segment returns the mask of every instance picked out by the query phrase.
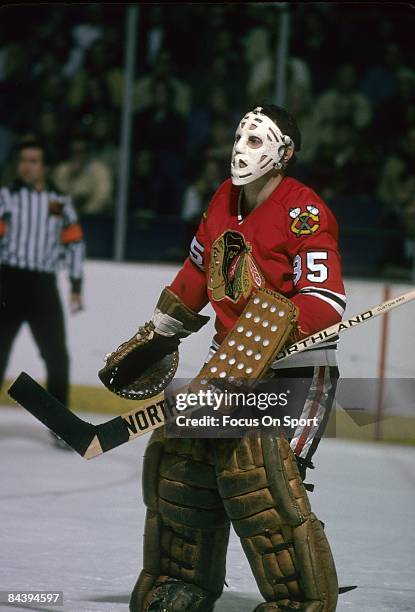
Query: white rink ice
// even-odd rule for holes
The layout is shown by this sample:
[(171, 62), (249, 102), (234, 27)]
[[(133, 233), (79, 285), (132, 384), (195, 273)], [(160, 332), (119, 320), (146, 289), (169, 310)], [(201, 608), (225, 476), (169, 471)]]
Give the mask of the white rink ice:
[[(48, 431), (22, 409), (5, 408), (0, 410), (0, 468), (1, 480), (0, 503), (0, 590), (64, 590), (64, 606), (42, 606), (22, 607), (0, 604), (0, 610), (31, 610), (85, 612), (127, 612), (130, 593), (141, 565), (141, 539), (145, 512), (141, 497), (140, 478), (142, 459), (147, 437), (136, 440), (93, 460), (86, 461), (74, 453), (55, 449), (50, 445)], [(341, 585), (358, 584), (358, 589), (340, 596), (337, 610), (341, 612), (406, 612), (415, 611), (415, 448), (352, 443), (336, 440), (323, 440), (315, 457), (316, 468), (307, 479), (316, 484), (316, 491), (310, 494), (314, 512), (324, 521), (336, 562)], [(237, 539), (233, 534), (229, 547), (227, 582), (229, 586), (215, 608), (216, 612), (251, 612), (261, 600)], [(96, 416), (89, 419), (98, 422), (110, 417)]]

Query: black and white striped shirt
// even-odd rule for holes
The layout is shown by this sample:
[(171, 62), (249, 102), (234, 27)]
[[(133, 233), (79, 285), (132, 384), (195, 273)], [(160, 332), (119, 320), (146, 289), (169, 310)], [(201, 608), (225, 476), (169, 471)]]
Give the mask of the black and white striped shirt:
[(41, 193), (17, 181), (12, 187), (0, 188), (0, 263), (7, 266), (41, 272), (54, 273), (64, 264), (68, 268), (73, 290), (78, 291), (80, 287), (85, 249), (81, 227), (70, 197), (61, 193), (50, 183)]

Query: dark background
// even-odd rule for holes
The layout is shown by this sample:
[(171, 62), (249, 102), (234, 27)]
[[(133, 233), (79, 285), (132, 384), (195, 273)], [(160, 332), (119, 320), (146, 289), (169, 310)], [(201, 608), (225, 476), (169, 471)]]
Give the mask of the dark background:
[[(303, 134), (304, 145), (291, 174), (313, 186), (332, 208), (339, 222), (344, 272), (353, 276), (411, 280), (413, 276), (415, 212), (415, 66), (413, 50), (414, 7), (403, 3), (326, 3), (289, 3), (290, 28), (286, 107), (296, 116)], [(241, 114), (256, 104), (275, 101), (278, 44), (281, 8), (266, 3), (194, 4), (139, 4), (128, 214), (126, 260), (182, 261), (202, 212), (219, 183), (228, 177), (233, 135)], [(60, 188), (71, 192), (85, 228), (89, 258), (113, 258), (114, 211), (117, 191), (119, 141), (123, 88), (126, 5), (92, 4), (70, 5), (13, 5), (0, 9), (0, 178), (3, 186), (14, 178), (14, 149), (20, 141), (39, 135), (50, 148), (53, 178)]]

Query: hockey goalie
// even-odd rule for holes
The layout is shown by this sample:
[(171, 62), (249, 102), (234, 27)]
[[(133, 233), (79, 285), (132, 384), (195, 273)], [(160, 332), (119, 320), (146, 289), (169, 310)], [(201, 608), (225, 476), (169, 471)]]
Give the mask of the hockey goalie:
[[(338, 375), (336, 360), (336, 337), (273, 366), (269, 360), (267, 377), (288, 377), (297, 381), (295, 410), (298, 417), (315, 417), (315, 426), (299, 426), (288, 435), (267, 435), (250, 432), (238, 438), (205, 439), (168, 437), (163, 427), (154, 431), (146, 450), (143, 477), (143, 493), (147, 511), (144, 539), (144, 565), (130, 598), (130, 612), (211, 612), (225, 584), (226, 553), (231, 524), (239, 538), (264, 601), (255, 608), (255, 612), (333, 612), (337, 607), (338, 587), (335, 566), (322, 524), (312, 513), (304, 479), (327, 423), (333, 401)], [(221, 376), (228, 377), (239, 349), (243, 371), (250, 375), (248, 340), (259, 344), (257, 354), (266, 346), (263, 336), (246, 327), (239, 332), (245, 339), (239, 345), (232, 340), (225, 342), (243, 312), (248, 323), (257, 317), (247, 307), (253, 295), (259, 295), (256, 305), (270, 316), (261, 322), (264, 328), (271, 325), (271, 313), (279, 308), (263, 297), (267, 291), (286, 308), (280, 322), (284, 328), (273, 351), (340, 321), (346, 305), (337, 242), (337, 224), (330, 210), (311, 188), (286, 175), (301, 146), (301, 136), (294, 118), (283, 108), (270, 105), (249, 110), (237, 127), (231, 162), (231, 178), (225, 181), (214, 194), (192, 242), (189, 256), (169, 287), (163, 289), (151, 320), (109, 356), (99, 376), (108, 389), (125, 397), (147, 397), (166, 387), (176, 371), (179, 343), (190, 334), (198, 331), (208, 319), (198, 314), (209, 301), (216, 313), (216, 333), (210, 353), (222, 364)]]

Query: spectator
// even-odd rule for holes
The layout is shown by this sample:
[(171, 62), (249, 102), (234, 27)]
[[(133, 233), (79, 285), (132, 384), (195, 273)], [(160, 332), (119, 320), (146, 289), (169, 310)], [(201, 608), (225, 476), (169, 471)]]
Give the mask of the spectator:
[(413, 118), (415, 103), (415, 71), (407, 68), (400, 68), (397, 73), (398, 79), (398, 91), (394, 96), (386, 100), (379, 108), (375, 115), (372, 132), (376, 144), (386, 149), (390, 149), (391, 143), (398, 143), (406, 134), (411, 125), (411, 115)]
[(211, 133), (211, 138), (206, 150), (206, 156), (215, 161), (218, 165), (220, 180), (223, 181), (229, 173), (229, 160), (230, 150), (229, 143), (232, 139), (230, 141), (230, 134), (229, 123), (227, 123), (223, 120), (218, 119), (213, 123)]
[(148, 21), (148, 27), (146, 33), (145, 63), (147, 68), (152, 69), (162, 48), (165, 37), (164, 11), (164, 7), (158, 5), (149, 6)]
[(96, 104), (109, 108), (120, 108), (122, 95), (122, 72), (121, 68), (113, 65), (109, 50), (102, 40), (96, 40), (91, 46), (86, 54), (83, 68), (74, 74), (67, 96), (67, 102), (70, 108), (79, 115), (94, 113)]
[(96, 114), (110, 114), (114, 112), (111, 107), (109, 91), (105, 82), (99, 79), (91, 77), (88, 81), (85, 88), (85, 95), (83, 104), (78, 110), (75, 116), (85, 130), (88, 130), (94, 121)]
[(405, 208), (409, 205), (413, 206), (415, 199), (415, 176), (414, 172), (415, 164), (415, 127), (412, 127), (401, 141), (399, 149), (396, 153), (388, 157), (383, 168), (377, 191), (379, 198), (383, 203), (385, 211), (391, 211), (399, 215), (401, 215)]
[(61, 64), (58, 59), (53, 53), (48, 50), (39, 51), (40, 55), (37, 62), (35, 63), (33, 73), (35, 78), (39, 81), (43, 81), (49, 77), (55, 75), (60, 75), (62, 68)]
[(166, 150), (177, 152), (184, 150), (186, 138), (185, 122), (178, 112), (174, 108), (173, 100), (174, 96), (174, 91), (171, 84), (168, 80), (160, 79), (152, 81), (151, 96), (148, 105), (145, 109), (137, 114), (135, 120), (135, 128), (137, 140), (141, 146), (146, 146), (150, 148)]
[(297, 87), (302, 88), (307, 96), (310, 97), (312, 92), (312, 76), (307, 62), (300, 58), (291, 56), (288, 61), (288, 70), (287, 79), (288, 87)]
[(187, 254), (192, 239), (195, 234), (202, 215), (210, 200), (212, 192), (214, 194), (222, 181), (223, 177), (220, 166), (216, 160), (205, 156), (203, 165), (195, 179), (188, 185), (184, 195), (181, 213), (181, 217), (184, 227), (182, 249), (180, 255)]
[(38, 130), (41, 140), (48, 143), (48, 148), (50, 156), (54, 164), (55, 164), (61, 161), (65, 158), (66, 150), (66, 143), (67, 135), (66, 130), (67, 124), (62, 125), (62, 118), (59, 114), (49, 110), (43, 110), (38, 117)]
[(207, 146), (211, 137), (213, 123), (218, 120), (228, 122), (234, 120), (234, 113), (230, 109), (230, 105), (225, 93), (221, 88), (213, 87), (210, 92), (208, 97), (198, 106), (190, 112), (188, 120), (188, 149), (190, 158), (194, 154)]
[(226, 59), (221, 56), (213, 56), (207, 61), (205, 69), (207, 76), (203, 79), (196, 79), (192, 93), (197, 107), (204, 107), (205, 101), (210, 98), (212, 90), (212, 82), (214, 87), (222, 91), (226, 99), (229, 108), (232, 108), (233, 113), (240, 114), (240, 108), (246, 98), (246, 94), (243, 88), (235, 87), (236, 80), (229, 78), (229, 68)]
[(171, 83), (167, 80), (158, 80), (153, 82), (153, 86), (151, 91), (152, 97), (149, 107), (136, 115), (134, 129), (134, 139), (136, 146), (149, 150), (154, 155), (154, 172), (158, 179), (156, 183), (157, 189), (156, 201), (154, 203), (154, 210), (160, 214), (175, 214), (180, 208), (183, 186), (184, 158), (187, 137), (186, 128), (186, 123), (182, 117), (173, 107), (173, 89)]
[(10, 130), (18, 131), (26, 128), (34, 123), (35, 107), (38, 98), (33, 99), (33, 77), (31, 72), (30, 61), (28, 50), (23, 44), (11, 43), (4, 49), (3, 70), (3, 78), (0, 84), (0, 124), (6, 124)]
[(415, 125), (409, 131), (401, 141), (398, 151), (387, 158), (382, 172), (377, 191), (378, 196), (383, 204), (383, 223), (386, 229), (398, 229), (399, 235), (389, 239), (387, 252), (385, 258), (386, 263), (396, 265), (400, 268), (412, 267), (415, 256), (415, 178), (413, 169), (415, 162)]
[(248, 71), (248, 77), (246, 86), (248, 95), (248, 106), (253, 104), (261, 99), (269, 99), (272, 94), (272, 90), (275, 75), (274, 60), (272, 52), (270, 32), (264, 28), (260, 27), (251, 30), (245, 40), (245, 59)]
[[(257, 27), (250, 30), (245, 40), (245, 58), (250, 74), (247, 87), (250, 103), (254, 104), (259, 100), (273, 97), (277, 77), (276, 54), (277, 39), (273, 37), (277, 29), (275, 19), (275, 9), (266, 12), (264, 16), (266, 20), (265, 27)], [(311, 75), (307, 63), (302, 58), (290, 56), (288, 60), (288, 69), (287, 80), (289, 84), (301, 85), (311, 91)]]
[(44, 6), (42, 8), (44, 12), (37, 24), (35, 25), (33, 34), (36, 41), (37, 50), (42, 52), (42, 55), (49, 54), (56, 58), (58, 64), (62, 67), (66, 62), (70, 52), (71, 44), (71, 35), (68, 27), (68, 15), (61, 10), (48, 10), (48, 7)]
[(350, 120), (344, 119), (339, 121), (335, 124), (336, 138), (336, 143), (325, 143), (320, 146), (312, 171), (313, 179), (313, 186), (322, 193), (325, 199), (342, 196), (371, 196), (375, 190), (375, 164), (370, 150), (364, 146), (365, 137), (355, 129)]
[(0, 124), (0, 178), (2, 174), (2, 168), (3, 164), (7, 163), (7, 159), (11, 150), (14, 139), (14, 132), (7, 127), (7, 124)]
[(198, 224), (203, 211), (208, 203), (211, 194), (215, 192), (222, 181), (219, 163), (214, 159), (210, 158), (206, 158), (199, 176), (189, 185), (185, 192), (181, 216), (184, 221), (192, 225), (192, 237), (194, 234), (194, 226)]
[(310, 93), (310, 90), (303, 85), (292, 83), (287, 90), (287, 106), (296, 118), (302, 135), (302, 142), (301, 153), (299, 161), (304, 164), (311, 162), (314, 158), (318, 139), (318, 135), (315, 124), (313, 110), (313, 104)]
[(112, 199), (113, 185), (113, 178), (109, 167), (91, 155), (89, 141), (84, 138), (76, 138), (71, 144), (70, 158), (57, 166), (53, 174), (54, 179), (59, 189), (71, 195), (78, 213), (82, 215), (103, 214), (112, 213), (113, 205)]
[(149, 150), (141, 147), (133, 160), (129, 204), (130, 211), (137, 216), (148, 218), (156, 216), (155, 206), (157, 195), (157, 186), (154, 177), (154, 166), (155, 168), (154, 154)]
[(172, 99), (172, 109), (184, 117), (188, 115), (190, 108), (190, 89), (187, 84), (174, 75), (174, 68), (170, 51), (161, 48), (151, 74), (145, 76), (139, 79), (135, 85), (135, 110), (139, 112), (149, 107), (152, 101), (155, 83), (162, 81), (169, 86)]
[(67, 85), (64, 78), (58, 73), (54, 74), (48, 74), (42, 79), (40, 79), (37, 85), (40, 95), (38, 99), (38, 106), (34, 105), (37, 113), (48, 112), (55, 114), (58, 118), (61, 126), (67, 129), (70, 116), (69, 110), (67, 105), (66, 90)]
[(402, 64), (402, 59), (399, 46), (396, 42), (389, 42), (384, 49), (379, 48), (377, 57), (378, 61), (377, 65), (371, 65), (365, 74), (361, 88), (362, 93), (367, 96), (374, 108), (376, 108), (386, 100), (391, 98), (398, 92), (399, 82), (398, 71)]
[(402, 213), (401, 222), (404, 231), (403, 252), (403, 259), (401, 263), (404, 267), (413, 269), (415, 258), (415, 191), (412, 185), (412, 191), (411, 196), (408, 200), (405, 208)]
[(89, 128), (91, 141), (91, 150), (93, 158), (107, 166), (110, 170), (115, 183), (117, 179), (119, 157), (119, 148), (117, 144), (118, 135), (117, 131), (118, 125), (118, 117), (113, 113), (101, 111), (98, 110), (93, 116), (93, 120)]
[(318, 95), (329, 87), (329, 75), (339, 63), (338, 48), (335, 29), (330, 25), (330, 16), (324, 15), (321, 8), (331, 3), (314, 3), (310, 5), (300, 5), (294, 15), (294, 22), (292, 30), (292, 38), (290, 46), (290, 51), (293, 56), (303, 59), (307, 64), (313, 77), (313, 94)]
[(336, 138), (336, 123), (340, 120), (349, 120), (353, 130), (361, 130), (365, 128), (370, 124), (372, 117), (371, 106), (369, 100), (357, 90), (357, 80), (356, 69), (351, 64), (345, 64), (339, 68), (335, 76), (332, 88), (327, 91), (322, 93), (317, 100), (314, 109), (314, 119), (319, 142), (331, 144), (335, 142)]
[(239, 36), (233, 36), (232, 32), (225, 26), (214, 31), (212, 38), (212, 48), (211, 52), (213, 57), (221, 57), (225, 58), (228, 70), (233, 76), (236, 82), (241, 82), (243, 75), (244, 64), (242, 60), (242, 48), (240, 48), (239, 40)]
[[(163, 49), (168, 50), (171, 56), (171, 60), (176, 68), (180, 70), (180, 78), (187, 82), (191, 82), (191, 94), (189, 101), (188, 112), (193, 101), (198, 105), (202, 99), (198, 95), (198, 90), (203, 90), (203, 97), (208, 92), (205, 87), (206, 73), (210, 67), (214, 53), (216, 35), (223, 29), (223, 13), (221, 4), (212, 4), (207, 11), (205, 4), (181, 4), (182, 11), (173, 11), (165, 10), (165, 33)], [(204, 79), (199, 77), (204, 73)]]
[(203, 212), (207, 206), (212, 193), (215, 193), (222, 181), (223, 177), (219, 163), (214, 159), (207, 157), (204, 160), (203, 166), (199, 174), (187, 188), (184, 195), (181, 213), (181, 218), (184, 222), (183, 253), (187, 253), (192, 239), (195, 234)]
[[(183, 5), (177, 12), (160, 5), (144, 5), (140, 15), (137, 54), (137, 75), (134, 89), (136, 157), (132, 162), (132, 209), (148, 211), (151, 200), (155, 215), (180, 214), (186, 184), (195, 185), (199, 162), (207, 156), (216, 162), (220, 176), (228, 174), (226, 125), (236, 122), (249, 97), (256, 105), (275, 95), (276, 55), (281, 14), (274, 6), (251, 5), (217, 4), (207, 10), (201, 5)], [(298, 119), (303, 135), (303, 148), (290, 174), (307, 184), (317, 180), (325, 196), (336, 191), (347, 198), (373, 184), (373, 162), (366, 157), (370, 148), (387, 158), (402, 159), (401, 139), (415, 127), (415, 65), (411, 58), (411, 21), (405, 18), (406, 9), (393, 15), (380, 5), (366, 11), (329, 2), (311, 6), (289, 5), (292, 23), (287, 71), (287, 104)], [(110, 170), (110, 192), (118, 169), (118, 122), (123, 96), (124, 5), (83, 5), (77, 10), (41, 7), (24, 9), (24, 19), (18, 7), (5, 8), (0, 28), (0, 175), (8, 182), (15, 177), (9, 151), (33, 125), (59, 163), (69, 158), (70, 133), (88, 134), (91, 149), (88, 156)], [(154, 192), (147, 183), (149, 166), (158, 176)], [(400, 181), (393, 177), (394, 161), (383, 169), (391, 177), (390, 190)], [(164, 92), (160, 82), (167, 84), (168, 104), (163, 103)], [(110, 197), (103, 209), (112, 207)], [(360, 70), (358, 90), (356, 69)], [(85, 208), (82, 196), (78, 206)], [(248, 89), (240, 84), (249, 80)]]
[(64, 75), (67, 77), (73, 77), (83, 66), (85, 55), (90, 47), (102, 37), (103, 32), (101, 8), (98, 4), (88, 4), (84, 6), (85, 11), (83, 15), (83, 20), (73, 26), (71, 33), (73, 44), (66, 64), (64, 68)]

